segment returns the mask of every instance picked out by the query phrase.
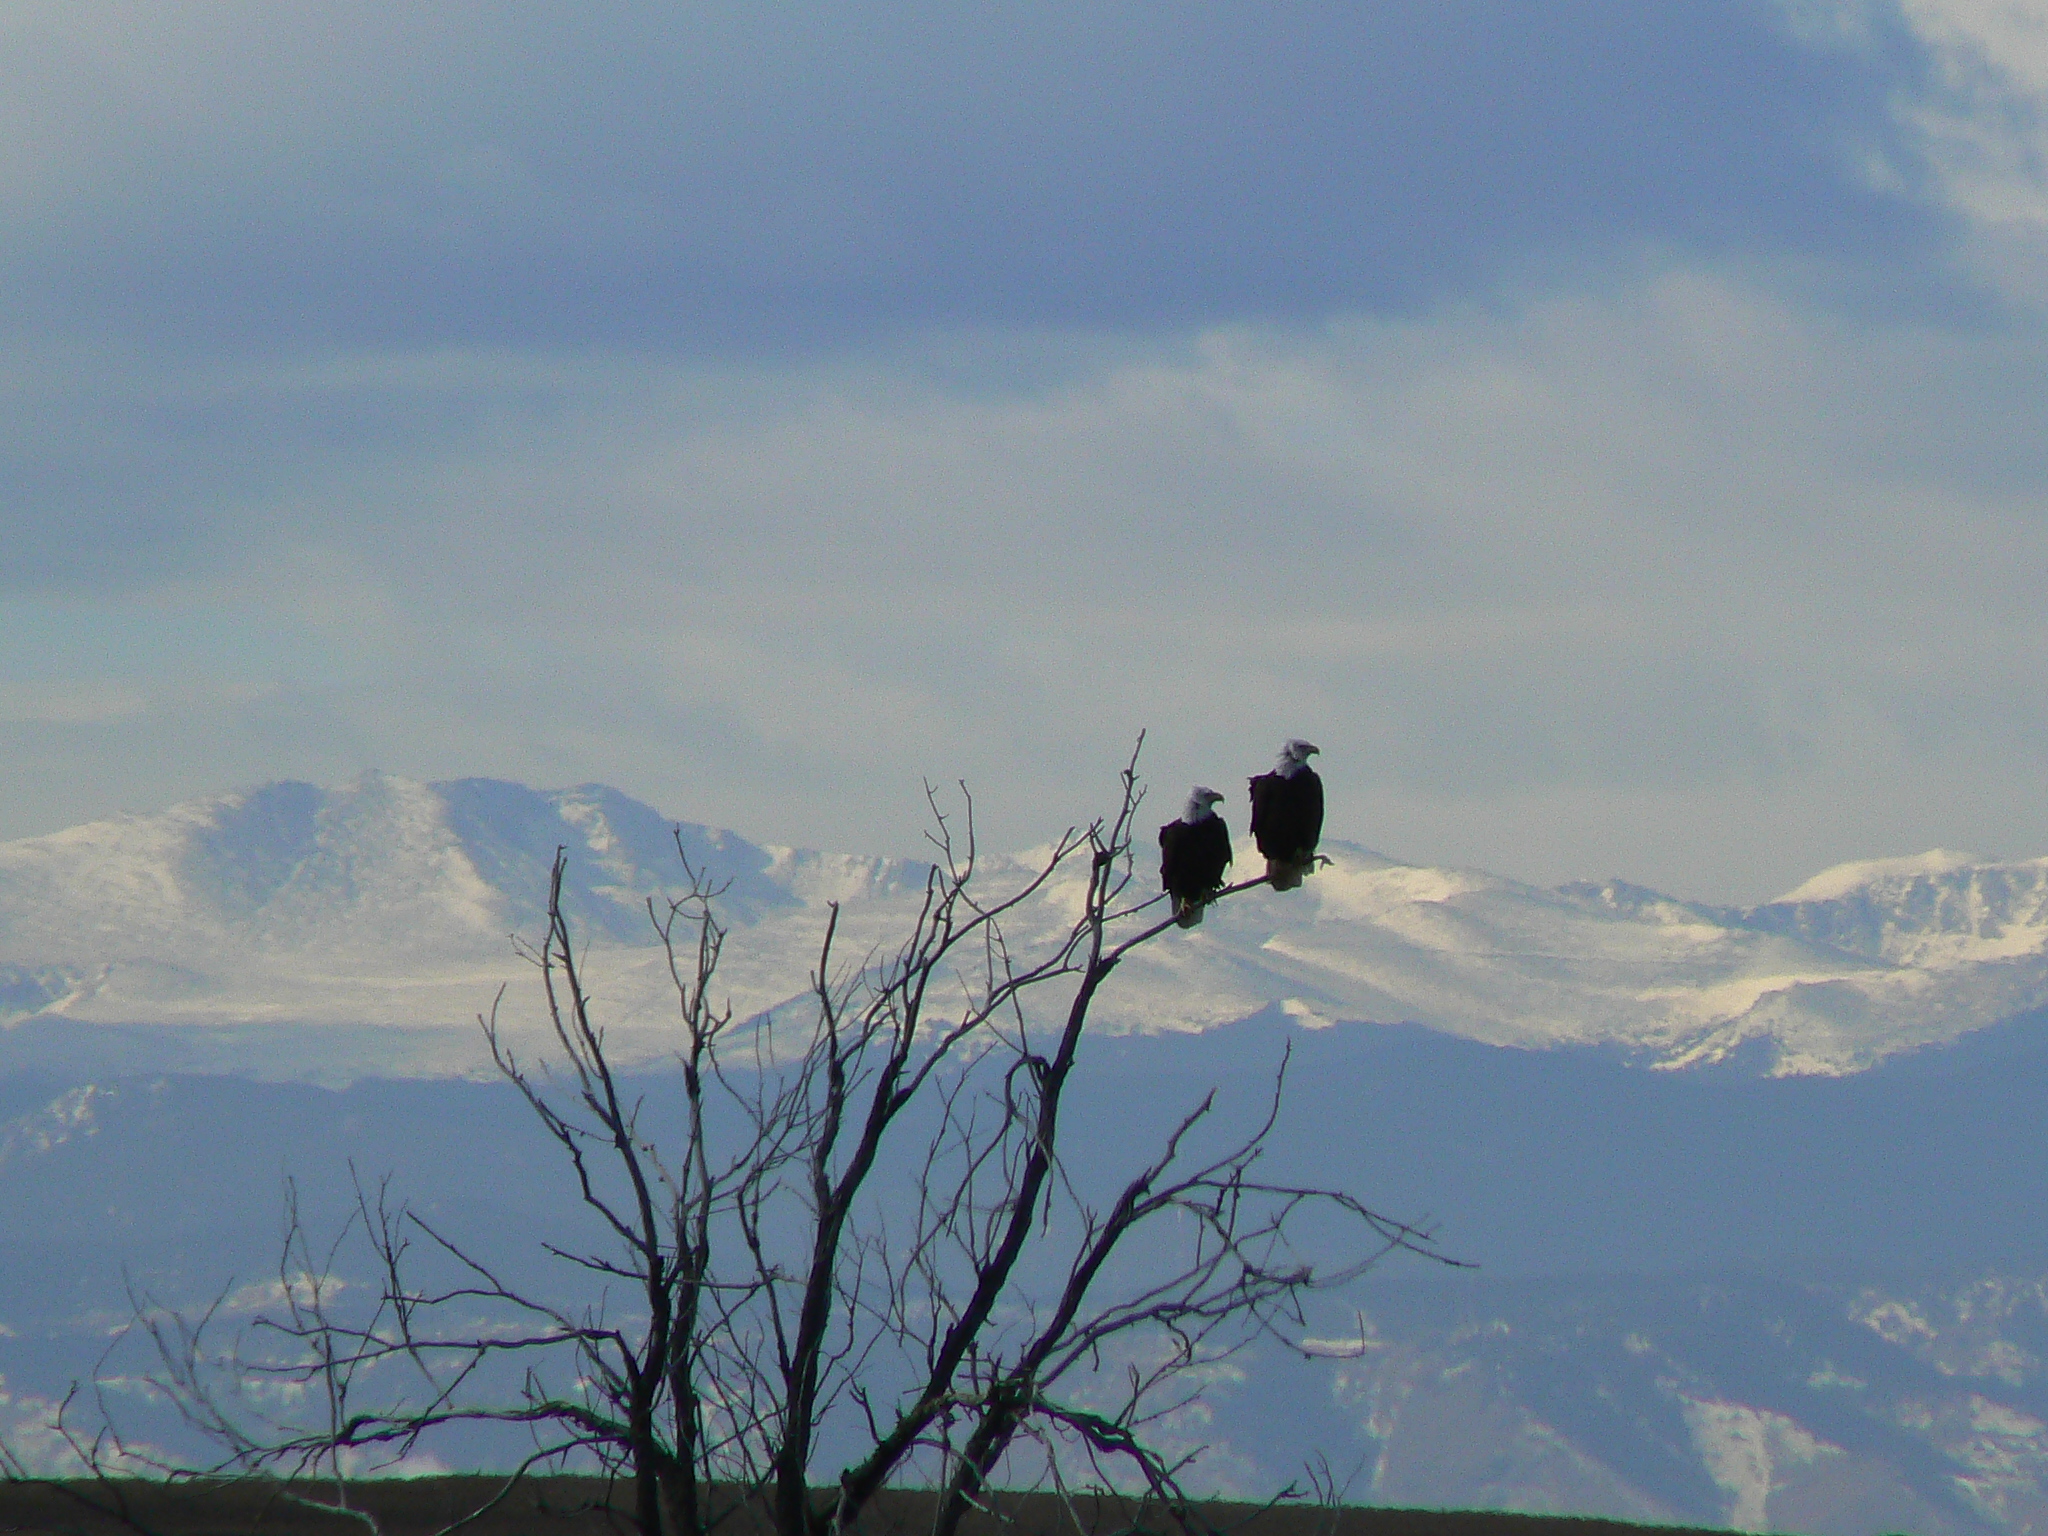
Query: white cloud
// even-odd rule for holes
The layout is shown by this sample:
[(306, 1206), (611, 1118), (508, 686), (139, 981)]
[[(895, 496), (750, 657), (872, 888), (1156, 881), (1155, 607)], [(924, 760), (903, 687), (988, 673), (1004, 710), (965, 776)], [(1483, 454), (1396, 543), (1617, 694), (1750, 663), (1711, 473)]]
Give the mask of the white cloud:
[[(1092, 809), (1140, 725), (1165, 788), (1261, 769), (1278, 739), (1304, 730), (1325, 746), (1336, 830), (1406, 855), (1557, 879), (1616, 872), (1697, 895), (1765, 896), (1834, 861), (1945, 844), (2031, 854), (2048, 807), (2034, 767), (2048, 743), (2048, 708), (2034, 704), (2048, 638), (2037, 595), (2048, 556), (2048, 349), (2032, 338), (1870, 322), (1815, 308), (1771, 281), (1680, 269), (1505, 305), (1295, 329), (1223, 326), (1158, 343), (977, 337), (974, 382), (953, 371), (959, 341), (752, 370), (397, 354), (294, 383), (313, 418), (330, 388), (461, 424), (438, 438), (371, 434), (232, 508), (197, 508), (170, 536), (182, 573), (150, 582), (150, 626), (106, 651), (102, 697), (186, 688), (184, 708), (11, 737), (21, 797), (47, 824), (157, 799), (285, 774), (342, 780), (366, 765), (436, 777), (488, 771), (548, 783), (609, 779), (675, 812), (773, 838), (887, 851), (916, 846), (921, 777), (972, 779), (1000, 841), (1025, 843)], [(48, 677), (18, 677), (8, 698), (49, 699)], [(105, 623), (134, 622), (131, 596), (104, 598)], [(232, 415), (211, 451), (233, 455)]]
[(1903, 136), (1897, 151), (1903, 161), (1873, 151), (1866, 158), (1867, 175), (1878, 185), (1905, 194), (1918, 189), (1961, 217), (1966, 230), (1961, 254), (1967, 266), (2009, 296), (2038, 302), (2048, 298), (2048, 13), (2034, 0), (1886, 0), (1880, 13), (1872, 0), (1781, 0), (1809, 40), (1878, 52), (1877, 16), (1893, 18), (1920, 53), (1919, 66), (1899, 73), (1890, 108)]
[[(1892, 228), (1813, 151), (1813, 121), (1889, 148), (1891, 176), (1959, 210), (2015, 292), (2048, 268), (2048, 43), (2034, 6), (1911, 0), (1897, 13), (1932, 65), (1894, 104), (1907, 155), (1856, 67), (1771, 34), (1740, 6), (1606, 16), (1597, 49), (1539, 9), (1505, 5), (1452, 27), (1394, 8), (1310, 7), (1295, 30), (1242, 6), (1158, 38), (1133, 16), (1052, 4), (1023, 38), (957, 7), (789, 23), (738, 8), (399, 12), (351, 1), (175, 7), (69, 0), (0, 15), (0, 221), (10, 232), (0, 393), (12, 447), (0, 517), (0, 743), (12, 782), (0, 836), (286, 773), (338, 781), (362, 769), (616, 782), (678, 812), (773, 837), (890, 850), (917, 846), (919, 778), (971, 777), (1006, 840), (1088, 811), (1141, 724), (1163, 785), (1249, 773), (1292, 732), (1325, 742), (1339, 830), (1405, 854), (1555, 878), (1613, 871), (1702, 894), (1769, 895), (1832, 861), (1946, 843), (2030, 853), (2048, 813), (2039, 677), (2048, 350), (2020, 321), (2002, 335), (1829, 307), (1836, 266), (1922, 260), (1925, 210)], [(1860, 37), (1881, 64), (1892, 0), (1785, 0), (1807, 39)], [(1486, 286), (1530, 260), (1550, 289)], [(1814, 265), (1772, 268), (1787, 239)]]
[(2036, 233), (2048, 228), (2048, 71), (2048, 14), (2026, 0), (1902, 0), (1902, 16), (1930, 52), (1929, 90), (1902, 102), (1901, 111), (1920, 136), (1921, 146), (1952, 202), (1970, 218), (1995, 226), (2019, 226)]

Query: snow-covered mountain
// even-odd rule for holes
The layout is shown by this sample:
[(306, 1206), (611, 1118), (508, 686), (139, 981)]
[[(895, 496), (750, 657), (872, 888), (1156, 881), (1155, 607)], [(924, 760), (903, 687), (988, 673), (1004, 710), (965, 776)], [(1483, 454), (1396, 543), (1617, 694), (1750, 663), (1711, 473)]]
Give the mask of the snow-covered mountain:
[[(488, 779), (429, 784), (372, 773), (336, 790), (285, 782), (0, 845), (0, 1023), (82, 1033), (91, 1025), (234, 1031), (236, 1061), (260, 1071), (268, 1040), (293, 1042), (282, 1057), (328, 1071), (449, 1072), (478, 1064), (474, 1017), (508, 983), (508, 1016), (531, 1013), (509, 935), (534, 932), (555, 847), (569, 848), (572, 911), (596, 944), (590, 974), (618, 1047), (629, 1057), (659, 1054), (669, 981), (650, 940), (645, 902), (678, 883), (681, 855), (730, 883), (723, 910), (736, 929), (720, 976), (742, 1014), (773, 1008), (803, 993), (828, 900), (842, 901), (846, 954), (890, 937), (916, 908), (926, 869), (914, 861), (790, 850), (683, 823), (601, 785), (543, 792)], [(1301, 893), (1250, 892), (1213, 911), (1200, 930), (1167, 935), (1126, 961), (1097, 1014), (1109, 1030), (1204, 1030), (1279, 1006), (1302, 1021), (1407, 1021), (1504, 1046), (1602, 1045), (1669, 1067), (1738, 1059), (1774, 1073), (1839, 1074), (2048, 1005), (2048, 859), (1989, 864), (1947, 851), (1840, 866), (1755, 909), (1701, 906), (1617, 881), (1544, 889), (1479, 872), (1408, 865), (1342, 842)], [(1015, 939), (1063, 929), (1076, 895), (1071, 883), (1055, 883), (1017, 918)], [(991, 865), (992, 881), (1022, 880), (1029, 859)]]
[[(2048, 1524), (2048, 1237), (2033, 1216), (2048, 1198), (2039, 1105), (2048, 1094), (2048, 860), (1991, 864), (1947, 851), (1838, 867), (1755, 909), (1697, 905), (1619, 882), (1539, 888), (1475, 871), (1421, 868), (1343, 844), (1300, 892), (1250, 891), (1134, 954), (1113, 976), (1065, 1112), (1074, 1167), (1121, 1167), (1214, 1088), (1222, 1115), (1260, 1115), (1283, 1051), (1292, 1064), (1265, 1165), (1276, 1178), (1335, 1183), (1438, 1229), (1447, 1250), (1482, 1267), (1441, 1276), (1390, 1263), (1292, 1338), (1262, 1341), (1190, 1408), (1204, 1486), (1267, 1495), (1319, 1449), (1362, 1500), (1560, 1510), (1866, 1536), (1885, 1530), (2023, 1536)], [(728, 884), (725, 979), (741, 1011), (773, 1008), (803, 992), (830, 899), (843, 901), (847, 954), (899, 932), (925, 887), (918, 862), (795, 851), (683, 824), (601, 786), (543, 792), (486, 780), (426, 784), (372, 775), (335, 790), (284, 783), (0, 846), (0, 1434), (21, 1445), (126, 1318), (131, 1276), (182, 1303), (216, 1296), (229, 1275), (271, 1274), (282, 1177), (329, 1231), (351, 1210), (357, 1172), (382, 1178), (536, 1284), (566, 1187), (554, 1150), (503, 1083), (460, 1081), (482, 1064), (474, 1017), (506, 982), (509, 1023), (536, 1026), (538, 998), (509, 936), (535, 932), (555, 847), (569, 848), (572, 913), (594, 943), (588, 976), (615, 1052), (655, 1068), (634, 1083), (661, 1102), (669, 981), (648, 936), (645, 901), (676, 884), (680, 854)], [(1076, 890), (1056, 881), (1011, 924), (1020, 945), (1065, 928)], [(1029, 857), (987, 866), (998, 888), (1024, 877)]]
[[(767, 1007), (803, 986), (801, 967), (787, 983), (775, 970), (785, 929), (809, 946), (810, 913), (831, 898), (880, 914), (901, 892), (923, 890), (923, 865), (758, 846), (718, 829), (677, 824), (614, 790), (595, 785), (545, 792), (483, 778), (432, 784), (372, 773), (334, 790), (288, 781), (0, 845), (0, 1025), (39, 1019), (101, 1025), (238, 1028), (238, 1051), (263, 1056), (263, 1035), (246, 1026), (274, 1026), (297, 1064), (348, 1071), (463, 1071), (480, 1060), (474, 1020), (501, 987), (528, 979), (510, 939), (541, 927), (549, 868), (558, 846), (571, 851), (567, 905), (599, 956), (615, 957), (627, 977), (603, 988), (625, 1025), (659, 997), (647, 901), (680, 884), (683, 858), (727, 884), (720, 908), (729, 921), (764, 940), (735, 955), (725, 977), (743, 1008)], [(326, 1034), (332, 1048), (308, 1043), (308, 1028)]]

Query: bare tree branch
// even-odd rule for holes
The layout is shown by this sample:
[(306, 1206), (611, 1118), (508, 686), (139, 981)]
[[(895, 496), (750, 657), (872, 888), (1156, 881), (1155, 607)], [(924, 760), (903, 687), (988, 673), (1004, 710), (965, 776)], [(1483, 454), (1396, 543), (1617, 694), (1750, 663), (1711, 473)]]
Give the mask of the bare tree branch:
[[(1062, 1154), (1066, 1100), (1095, 1003), (1125, 957), (1176, 927), (1134, 888), (1134, 828), (1144, 794), (1133, 751), (1111, 815), (1065, 834), (1016, 882), (990, 890), (964, 785), (955, 809), (928, 785), (933, 862), (898, 942), (847, 959), (838, 904), (828, 904), (804, 1003), (810, 1031), (793, 1053), (770, 1021), (736, 1032), (730, 1005), (715, 1002), (725, 889), (682, 857), (683, 887), (646, 908), (673, 985), (679, 1091), (666, 1100), (621, 1075), (584, 985), (584, 955), (565, 903), (566, 855), (557, 852), (541, 937), (519, 948), (536, 969), (552, 1050), (533, 1065), (516, 1055), (502, 1026), (503, 992), (478, 1022), (493, 1061), (562, 1158), (595, 1238), (535, 1237), (564, 1280), (545, 1296), (525, 1291), (452, 1232), (358, 1180), (355, 1214), (332, 1242), (315, 1248), (289, 1189), (275, 1304), (222, 1346), (221, 1299), (188, 1319), (136, 1296), (136, 1317), (160, 1361), (157, 1386), (220, 1455), (207, 1472), (276, 1477), (287, 1495), (368, 1521), (348, 1492), (364, 1456), (392, 1465), (437, 1435), (466, 1425), (529, 1437), (496, 1502), (532, 1467), (594, 1464), (631, 1481), (642, 1536), (704, 1536), (746, 1509), (766, 1510), (779, 1536), (825, 1536), (852, 1528), (882, 1487), (910, 1477), (941, 1489), (935, 1536), (950, 1536), (1024, 1450), (1064, 1492), (1063, 1455), (1095, 1469), (1119, 1464), (1185, 1527), (1184, 1462), (1149, 1446), (1150, 1427), (1199, 1389), (1200, 1373), (1261, 1332), (1299, 1324), (1301, 1300), (1399, 1249), (1439, 1258), (1426, 1231), (1382, 1216), (1349, 1194), (1261, 1177), (1260, 1159), (1279, 1112), (1285, 1060), (1257, 1125), (1219, 1147), (1214, 1093), (1190, 1107), (1149, 1158), (1095, 1201)], [(1074, 917), (1047, 933), (1042, 915), (1072, 892)], [(375, 1278), (365, 1287), (336, 1278), (359, 1253)], [(271, 1407), (264, 1383), (296, 1393), (297, 1413)], [(1225, 888), (1221, 901), (1269, 883), (1264, 876)]]

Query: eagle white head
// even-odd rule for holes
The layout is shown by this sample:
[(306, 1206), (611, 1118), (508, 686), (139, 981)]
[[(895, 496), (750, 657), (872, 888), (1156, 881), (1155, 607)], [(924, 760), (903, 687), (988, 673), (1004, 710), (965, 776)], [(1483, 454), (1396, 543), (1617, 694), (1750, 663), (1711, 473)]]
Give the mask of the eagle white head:
[(1287, 741), (1283, 746), (1275, 769), (1282, 777), (1290, 777), (1307, 767), (1307, 760), (1310, 755), (1319, 752), (1320, 748), (1303, 739), (1295, 738)]
[(1221, 793), (1209, 787), (1197, 785), (1193, 789), (1186, 803), (1181, 818), (1183, 822), (1191, 824), (1214, 815), (1213, 806), (1225, 799)]

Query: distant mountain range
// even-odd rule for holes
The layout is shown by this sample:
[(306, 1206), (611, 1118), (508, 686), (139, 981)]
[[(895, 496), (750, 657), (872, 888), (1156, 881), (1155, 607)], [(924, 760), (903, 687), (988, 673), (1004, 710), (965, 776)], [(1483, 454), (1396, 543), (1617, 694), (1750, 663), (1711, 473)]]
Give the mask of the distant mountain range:
[[(1341, 842), (1300, 892), (1250, 891), (1132, 956), (1110, 981), (1066, 1106), (1071, 1168), (1118, 1171), (1213, 1088), (1226, 1123), (1262, 1114), (1276, 1064), (1291, 1051), (1288, 1091), (1262, 1166), (1275, 1178), (1341, 1184), (1396, 1217), (1435, 1221), (1447, 1250), (1482, 1267), (1448, 1274), (1401, 1261), (1365, 1277), (1293, 1336), (1262, 1340), (1163, 1431), (1191, 1451), (1203, 1487), (1270, 1495), (1319, 1451), (1356, 1500), (1569, 1511), (1837, 1535), (2031, 1536), (2048, 1522), (2048, 861), (1991, 864), (1944, 852), (1837, 867), (1754, 909), (1693, 904), (1616, 881), (1542, 889), (1478, 872), (1410, 866)], [(0, 1435), (55, 1453), (35, 1426), (129, 1316), (128, 1284), (190, 1306), (273, 1272), (281, 1181), (294, 1178), (308, 1218), (331, 1232), (350, 1207), (353, 1174), (382, 1178), (523, 1283), (554, 1284), (541, 1238), (577, 1240), (559, 1156), (504, 1083), (466, 1080), (482, 1064), (473, 1016), (508, 982), (507, 1018), (534, 1026), (537, 1001), (509, 935), (536, 931), (554, 849), (570, 851), (570, 910), (594, 946), (588, 976), (611, 1043), (651, 1105), (669, 1104), (666, 972), (649, 946), (645, 901), (675, 884), (682, 856), (724, 881), (733, 934), (721, 974), (742, 1014), (777, 1009), (803, 992), (828, 901), (840, 901), (849, 954), (901, 932), (925, 885), (918, 861), (787, 849), (671, 820), (614, 790), (368, 777), (334, 790), (287, 782), (0, 846)], [(1066, 926), (1075, 891), (1056, 882), (1011, 925), (1023, 944)], [(1025, 878), (1029, 856), (986, 865), (996, 887)]]
[[(775, 1008), (802, 992), (828, 900), (842, 901), (849, 942), (885, 940), (914, 910), (926, 867), (912, 860), (791, 849), (672, 819), (602, 785), (544, 791), (482, 778), (431, 784), (371, 773), (339, 789), (284, 782), (0, 845), (0, 1025), (40, 1024), (0, 1035), (0, 1061), (112, 1052), (131, 1065), (229, 1066), (259, 1075), (344, 1078), (361, 1073), (461, 1073), (479, 1065), (474, 1018), (501, 985), (523, 979), (509, 935), (535, 929), (555, 847), (569, 848), (572, 911), (601, 951), (591, 971), (621, 1052), (648, 1061), (661, 1054), (667, 977), (650, 949), (645, 900), (678, 883), (681, 852), (729, 884), (723, 910), (736, 929), (722, 978), (743, 1014)], [(1330, 863), (1298, 893), (1250, 892), (1127, 961), (1098, 1013), (1106, 1030), (1207, 1030), (1277, 1005), (1303, 1022), (1406, 1022), (1515, 1047), (1598, 1044), (1654, 1066), (1730, 1065), (1775, 1074), (1846, 1074), (2048, 1004), (2048, 859), (1988, 864), (1946, 851), (1839, 866), (1760, 907), (1695, 904), (1615, 880), (1542, 889), (1481, 872), (1407, 865), (1346, 843), (1329, 844)], [(1058, 883), (1017, 920), (1020, 938), (1062, 927), (1074, 893)], [(990, 864), (992, 882), (1022, 879), (1028, 859)]]

